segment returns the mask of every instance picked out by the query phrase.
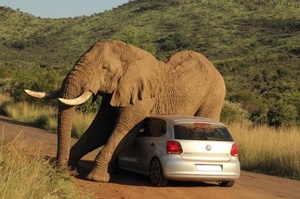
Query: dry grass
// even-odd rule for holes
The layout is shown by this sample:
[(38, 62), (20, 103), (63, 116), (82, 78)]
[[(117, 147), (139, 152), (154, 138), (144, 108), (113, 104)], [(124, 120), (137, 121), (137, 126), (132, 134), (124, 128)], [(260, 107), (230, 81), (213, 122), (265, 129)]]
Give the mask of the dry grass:
[[(51, 131), (56, 132), (57, 128), (57, 107), (45, 106), (41, 107), (27, 103), (28, 102), (11, 103), (11, 99), (8, 97), (0, 94), (0, 115), (3, 111), (10, 117), (19, 121), (27, 123), (37, 127), (45, 129)], [(77, 111), (74, 117), (72, 129), (72, 137), (79, 138), (82, 134), (88, 127), (96, 115), (93, 113), (84, 113)]]
[(252, 171), (268, 174), (291, 178), (300, 180), (300, 144), (299, 146), (300, 138), (300, 127), (295, 127), (271, 128), (267, 126), (252, 126), (248, 124), (237, 123), (233, 123), (228, 126), (236, 142), (238, 143), (240, 151), (240, 156), (239, 154), (242, 169)]
[[(300, 127), (271, 128), (267, 126), (253, 126), (249, 124), (241, 122), (235, 122), (227, 125), (240, 149), (240, 158), (242, 169), (252, 171), (279, 176), (287, 177), (300, 180), (300, 144)], [(26, 103), (4, 105), (7, 113), (14, 119), (34, 124), (36, 126), (50, 130), (56, 130), (56, 109), (52, 107), (39, 107), (30, 105)], [(94, 114), (85, 114), (81, 112), (76, 112), (74, 120), (72, 133), (73, 137), (80, 137), (85, 130), (90, 124), (94, 118)], [(0, 95), (0, 109), (9, 98)]]
[(9, 141), (5, 141), (2, 135), (3, 131), (0, 136), (0, 177), (0, 198), (10, 198), (21, 199), (26, 198), (30, 199), (41, 198), (80, 198), (78, 192), (74, 183), (72, 182), (70, 177), (60, 173), (50, 166), (49, 162), (43, 158), (40, 148), (36, 147), (28, 147), (22, 139), (18, 137)]
[(78, 138), (83, 134), (83, 133), (89, 126), (93, 120), (95, 116), (95, 114), (93, 113), (88, 113), (76, 112), (76, 113), (73, 120), (72, 132), (72, 136)]
[[(6, 107), (9, 113), (9, 116), (19, 121), (25, 122), (41, 128), (55, 132), (57, 129), (57, 109), (53, 107), (46, 106), (42, 107), (31, 105), (25, 102), (19, 102), (21, 103), (16, 103), (9, 105)], [(91, 123), (96, 114), (92, 113), (84, 113), (77, 111), (74, 117), (72, 127), (72, 137), (79, 138), (88, 127)]]
[(53, 131), (57, 130), (56, 129), (57, 112), (54, 107), (46, 106), (41, 107), (30, 104), (26, 102), (20, 102), (18, 103), (12, 103), (5, 106), (5, 108), (7, 112), (9, 117), (16, 119), (20, 121), (35, 125), (35, 126)]

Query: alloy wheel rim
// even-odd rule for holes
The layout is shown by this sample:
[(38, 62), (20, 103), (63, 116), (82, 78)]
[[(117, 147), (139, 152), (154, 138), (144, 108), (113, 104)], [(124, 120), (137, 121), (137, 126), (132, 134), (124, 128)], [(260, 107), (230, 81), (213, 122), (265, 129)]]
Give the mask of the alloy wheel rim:
[(151, 165), (151, 171), (150, 175), (151, 177), (151, 181), (155, 184), (157, 183), (160, 177), (161, 169), (160, 171), (160, 166), (158, 161), (154, 160), (152, 164)]

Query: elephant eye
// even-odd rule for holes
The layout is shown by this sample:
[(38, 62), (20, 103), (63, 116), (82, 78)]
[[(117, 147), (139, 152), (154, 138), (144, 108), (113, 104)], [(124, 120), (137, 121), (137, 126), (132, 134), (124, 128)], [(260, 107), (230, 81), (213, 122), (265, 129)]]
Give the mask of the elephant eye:
[(111, 71), (110, 70), (110, 68), (108, 64), (103, 64), (102, 68), (105, 70)]

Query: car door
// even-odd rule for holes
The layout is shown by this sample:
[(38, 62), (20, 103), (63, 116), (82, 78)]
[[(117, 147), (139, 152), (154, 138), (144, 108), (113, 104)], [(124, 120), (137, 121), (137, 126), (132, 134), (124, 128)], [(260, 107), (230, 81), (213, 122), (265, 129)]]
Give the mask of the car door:
[(125, 151), (120, 155), (119, 160), (120, 167), (129, 170), (148, 175), (150, 161), (154, 154), (156, 154), (157, 143), (162, 135), (164, 135), (166, 131), (166, 126), (165, 121), (157, 118), (146, 118), (144, 126), (140, 130), (139, 134), (135, 142), (132, 147)]

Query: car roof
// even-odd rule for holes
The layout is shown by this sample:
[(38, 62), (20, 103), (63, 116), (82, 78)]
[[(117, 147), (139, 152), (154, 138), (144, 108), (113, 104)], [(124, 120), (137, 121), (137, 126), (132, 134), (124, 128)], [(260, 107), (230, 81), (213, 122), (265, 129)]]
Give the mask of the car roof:
[(213, 124), (225, 125), (224, 124), (218, 121), (213, 120), (208, 118), (199, 117), (195, 116), (179, 115), (158, 115), (156, 116), (149, 116), (146, 118), (155, 118), (162, 119), (166, 121), (175, 123), (178, 122), (205, 122)]

